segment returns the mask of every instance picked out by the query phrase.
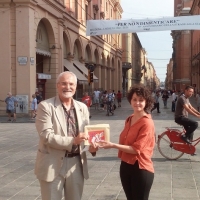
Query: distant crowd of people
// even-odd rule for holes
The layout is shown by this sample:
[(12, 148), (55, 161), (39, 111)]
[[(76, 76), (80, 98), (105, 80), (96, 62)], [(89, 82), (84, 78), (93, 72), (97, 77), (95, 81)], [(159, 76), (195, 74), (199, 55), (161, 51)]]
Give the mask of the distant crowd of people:
[[(93, 92), (90, 94), (86, 91), (83, 95), (81, 101), (84, 102), (87, 106), (90, 113), (90, 107), (93, 106), (95, 110), (103, 110), (107, 111), (107, 113), (113, 114), (116, 107), (121, 107), (122, 94), (119, 90), (116, 94), (114, 90), (109, 89), (108, 91), (106, 90), (101, 90), (101, 91), (96, 88), (95, 88)], [(164, 109), (168, 108), (168, 100), (170, 95), (171, 97), (171, 112), (175, 112), (176, 107), (176, 103), (178, 99), (178, 98), (183, 92), (172, 90), (155, 90), (157, 91), (152, 91), (152, 96), (154, 100), (154, 105), (152, 109), (151, 110), (151, 114), (156, 108), (157, 112), (157, 113), (161, 113), (160, 108), (160, 101), (162, 100)], [(13, 122), (17, 121), (16, 120), (16, 107), (19, 106), (20, 110), (24, 109), (24, 105), (18, 105), (18, 101), (16, 97), (12, 95), (13, 94), (9, 91), (5, 100), (6, 104), (6, 112), (8, 115), (8, 121)], [(40, 94), (37, 90), (32, 96), (32, 100), (30, 101), (31, 119), (35, 119), (35, 118), (37, 114), (37, 107), (39, 103), (43, 100), (41, 93)], [(200, 92), (197, 92), (195, 96), (197, 110), (200, 111)], [(91, 114), (90, 117), (91, 119)]]
[[(83, 93), (83, 97), (82, 97), (81, 101), (87, 105), (87, 106), (90, 113), (90, 109), (92, 105), (93, 106), (95, 110), (103, 110), (107, 111), (107, 113), (113, 114), (116, 107), (121, 107), (122, 94), (119, 89), (117, 93), (116, 94), (114, 90), (109, 89), (108, 91), (106, 90), (101, 90), (101, 91), (96, 88), (93, 91), (90, 95), (87, 91)], [(152, 91), (152, 96), (154, 100), (154, 104), (152, 109), (151, 110), (151, 114), (156, 108), (157, 112), (157, 113), (161, 113), (160, 108), (160, 101), (164, 102), (163, 103), (163, 107), (164, 109), (168, 108), (168, 100), (170, 95), (171, 97), (171, 111), (175, 113), (176, 107), (176, 103), (178, 99), (179, 96), (185, 92), (183, 92), (172, 90), (155, 90), (157, 91)], [(16, 97), (11, 94), (13, 93), (9, 92), (8, 93), (6, 99), (4, 100), (6, 104), (6, 112), (8, 115), (8, 121), (13, 122), (17, 121), (16, 120), (16, 107), (19, 106), (20, 110), (24, 109), (24, 105), (18, 105), (18, 101)], [(40, 94), (37, 90), (32, 96), (32, 100), (30, 101), (31, 119), (35, 119), (36, 115), (37, 115), (37, 107), (39, 103), (43, 100), (41, 93)], [(197, 110), (200, 111), (200, 91), (196, 93), (195, 98)], [(90, 118), (92, 117), (90, 114)]]
[[(120, 91), (120, 89), (116, 94), (115, 91), (110, 89), (108, 92), (107, 90), (101, 91), (96, 88), (95, 88), (93, 93), (90, 95), (88, 95), (88, 92), (85, 92), (83, 97), (81, 101), (85, 103), (88, 107), (88, 108), (90, 112), (90, 107), (93, 106), (95, 110), (103, 110), (107, 111), (107, 113), (106, 115), (112, 114), (113, 116), (115, 108), (118, 107), (116, 106), (121, 107), (122, 94)], [(91, 114), (90, 117), (91, 119)], [(117, 102), (117, 106), (116, 105)]]
[[(16, 111), (17, 106), (19, 110), (23, 113), (23, 109), (24, 111), (26, 107), (25, 102), (20, 102), (17, 97), (13, 96), (11, 92), (8, 92), (6, 97), (5, 100), (0, 100), (1, 101), (6, 103), (6, 112), (8, 116), (8, 122), (16, 122), (16, 116), (17, 118)], [(42, 97), (40, 93), (38, 92), (36, 92), (36, 93), (32, 95), (32, 100), (30, 101), (31, 119), (35, 119), (35, 118), (37, 114), (37, 108), (38, 104), (42, 101)]]
[(163, 103), (164, 109), (168, 108), (167, 106), (169, 97), (170, 95), (172, 99), (171, 110), (173, 112), (175, 112), (176, 102), (178, 98), (178, 97), (181, 93), (179, 91), (179, 93), (174, 90), (173, 91), (169, 90), (170, 91), (164, 90), (156, 90), (158, 91), (153, 92), (155, 91), (152, 92), (152, 96), (154, 100), (154, 106), (151, 110), (151, 112), (156, 109), (157, 109), (157, 113), (160, 113), (160, 99), (162, 99)]

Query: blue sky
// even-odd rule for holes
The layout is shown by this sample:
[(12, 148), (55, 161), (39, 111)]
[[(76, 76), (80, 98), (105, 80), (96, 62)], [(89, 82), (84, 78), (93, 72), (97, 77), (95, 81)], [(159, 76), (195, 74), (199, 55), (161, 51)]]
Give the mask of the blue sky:
[[(153, 63), (157, 76), (161, 81), (165, 81), (167, 64), (168, 64), (170, 59), (172, 55), (172, 39), (171, 34), (170, 36), (171, 31), (158, 31), (156, 32), (142, 33), (137, 33), (141, 43), (143, 47), (147, 51), (147, 55), (148, 61)], [(121, 5), (123, 9), (122, 19), (130, 19), (130, 18), (134, 19), (155, 18), (170, 17), (174, 17), (174, 0), (121, 0)]]

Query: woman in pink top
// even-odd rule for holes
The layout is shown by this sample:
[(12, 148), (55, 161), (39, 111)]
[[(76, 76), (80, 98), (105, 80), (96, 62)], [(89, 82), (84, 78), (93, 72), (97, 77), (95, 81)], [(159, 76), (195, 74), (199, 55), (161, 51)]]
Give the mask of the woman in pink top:
[(154, 170), (152, 160), (151, 160), (155, 143), (155, 130), (153, 121), (149, 112), (153, 106), (153, 100), (150, 91), (143, 86), (139, 85), (130, 89), (127, 95), (127, 98), (132, 107), (134, 111), (132, 115), (131, 115), (126, 119), (124, 128), (120, 135), (119, 144), (108, 142), (102, 141), (98, 144), (100, 148), (114, 148), (119, 149), (118, 156), (121, 160), (120, 170), (120, 174), (121, 182), (127, 198), (127, 200), (148, 200), (150, 190), (153, 182), (154, 176)]

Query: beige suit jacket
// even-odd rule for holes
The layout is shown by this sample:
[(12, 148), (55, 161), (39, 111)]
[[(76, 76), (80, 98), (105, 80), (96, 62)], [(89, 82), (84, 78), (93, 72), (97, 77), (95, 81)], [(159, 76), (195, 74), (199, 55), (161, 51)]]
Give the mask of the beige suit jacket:
[[(73, 137), (69, 137), (67, 134), (67, 126), (64, 111), (60, 100), (58, 96), (49, 99), (41, 102), (38, 107), (37, 111), (36, 124), (36, 128), (39, 135), (39, 142), (36, 160), (35, 167), (35, 174), (39, 180), (43, 180), (49, 182), (53, 181), (60, 172), (65, 154), (66, 150), (71, 151), (73, 143)], [(84, 132), (84, 127), (89, 124), (89, 115), (87, 106), (85, 104), (75, 100), (72, 100), (76, 111), (77, 117), (78, 122), (79, 132)], [(88, 179), (88, 170), (87, 166), (86, 153), (83, 151), (80, 155), (83, 168), (83, 174), (85, 179)], [(82, 143), (80, 146), (80, 151), (84, 148)]]

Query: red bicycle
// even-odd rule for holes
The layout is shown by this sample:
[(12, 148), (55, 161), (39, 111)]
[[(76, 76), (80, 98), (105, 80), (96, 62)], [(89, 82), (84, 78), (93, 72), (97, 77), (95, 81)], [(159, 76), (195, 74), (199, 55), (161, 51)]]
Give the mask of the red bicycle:
[(175, 160), (181, 157), (184, 153), (189, 154), (194, 154), (196, 150), (195, 146), (200, 142), (200, 137), (192, 141), (191, 140), (192, 144), (189, 144), (185, 142), (180, 138), (182, 134), (184, 134), (185, 131), (177, 130), (179, 129), (166, 128), (167, 130), (158, 136), (157, 146), (159, 151), (162, 156), (170, 160)]

